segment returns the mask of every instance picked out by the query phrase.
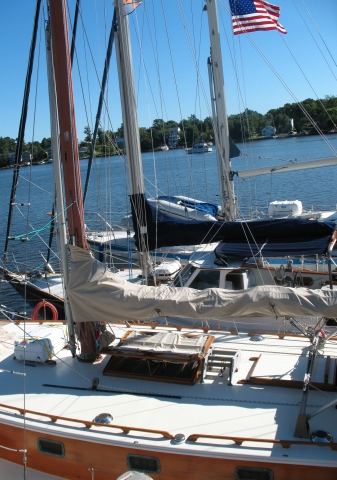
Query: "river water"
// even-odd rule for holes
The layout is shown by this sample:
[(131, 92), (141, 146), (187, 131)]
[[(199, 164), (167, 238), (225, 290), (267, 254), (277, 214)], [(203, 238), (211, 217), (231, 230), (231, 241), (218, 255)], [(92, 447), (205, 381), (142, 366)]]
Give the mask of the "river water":
[[(332, 166), (271, 175), (265, 175), (244, 180), (235, 177), (235, 193), (237, 197), (238, 213), (240, 217), (249, 218), (266, 214), (269, 202), (277, 200), (301, 200), (306, 209), (336, 209), (337, 201), (337, 167)], [(9, 269), (32, 269), (41, 268), (44, 263), (42, 255), (46, 258), (49, 232), (48, 226), (53, 200), (53, 164), (48, 164), (21, 168), (16, 203), (29, 203), (29, 206), (15, 207), (10, 236), (26, 235), (26, 231), (39, 230), (30, 241), (11, 240), (9, 244), (7, 265)], [(167, 152), (146, 153), (142, 155), (145, 187), (147, 195), (182, 195), (219, 204), (219, 190), (215, 146), (213, 152), (203, 155), (187, 155), (184, 150), (171, 150)], [(115, 156), (96, 159), (93, 168), (85, 207), (87, 228), (102, 227), (103, 224), (93, 223), (93, 212), (98, 212), (111, 225), (117, 225), (129, 210), (127, 179), (127, 170), (123, 158)], [(234, 171), (271, 165), (275, 166), (294, 161), (301, 161), (334, 156), (333, 150), (318, 136), (303, 137), (257, 141), (249, 144), (238, 144), (243, 155), (232, 160), (232, 170)], [(0, 241), (1, 257), (4, 248), (11, 187), (13, 175), (13, 169), (0, 170), (0, 226)], [(31, 311), (21, 297), (6, 283), (0, 283), (0, 303), (19, 311)], [(82, 183), (84, 184), (88, 161), (82, 159), (81, 164)], [(337, 151), (337, 134), (331, 134), (326, 138)], [(58, 265), (57, 257), (52, 255), (52, 262), (54, 266)], [(54, 241), (54, 254), (58, 252)]]

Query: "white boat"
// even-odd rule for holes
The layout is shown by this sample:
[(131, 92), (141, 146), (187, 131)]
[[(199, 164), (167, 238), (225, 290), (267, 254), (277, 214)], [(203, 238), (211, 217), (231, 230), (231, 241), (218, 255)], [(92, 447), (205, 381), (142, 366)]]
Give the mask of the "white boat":
[[(60, 155), (75, 162), (64, 166), (65, 193), (68, 205), (73, 191), (79, 195), (67, 213), (71, 266), (69, 279), (67, 240), (62, 195), (58, 195), (59, 231), (63, 263), (67, 328), (55, 324), (39, 327), (34, 323), (7, 323), (1, 330), (1, 344), (7, 351), (1, 351), (0, 458), (21, 466), (25, 476), (27, 468), (70, 479), (132, 478), (138, 471), (152, 478), (195, 480), (226, 478), (264, 480), (336, 478), (337, 447), (336, 443), (337, 429), (334, 417), (336, 369), (336, 329), (327, 326), (327, 319), (335, 317), (337, 309), (337, 291), (268, 286), (236, 291), (215, 288), (202, 291), (189, 288), (158, 287), (125, 281), (95, 259), (87, 248), (79, 178), (76, 127), (73, 111), (69, 40), (64, 33), (67, 22), (67, 9), (64, 0), (50, 2), (51, 42), (57, 97), (57, 111), (52, 114), (54, 165), (58, 173), (56, 183), (60, 188)], [(118, 0), (115, 30), (121, 79), (128, 94), (129, 106), (122, 100), (128, 157), (140, 161), (137, 115), (131, 123), (129, 114), (135, 115), (136, 108), (129, 49), (128, 18), (123, 16), (123, 1)], [(131, 198), (139, 215), (144, 204), (142, 178), (132, 178)], [(138, 235), (144, 278), (149, 268), (145, 225), (140, 223)], [(60, 330), (69, 337), (69, 348), (60, 349), (52, 340)], [(216, 13), (215, 0), (207, 0), (208, 11)], [(67, 90), (58, 89), (66, 75)], [(69, 130), (76, 140), (67, 143)], [(59, 118), (59, 136), (54, 133)]]
[(202, 140), (198, 140), (193, 146), (194, 147), (186, 149), (186, 152), (189, 154), (198, 154), (209, 153), (213, 151), (212, 147), (207, 143)]
[[(128, 470), (145, 473), (152, 478), (215, 479), (224, 474), (231, 478), (250, 478), (283, 479), (285, 471), (290, 480), (296, 480), (301, 471), (309, 478), (335, 479), (337, 426), (331, 420), (337, 400), (334, 391), (335, 369), (330, 360), (336, 356), (336, 330), (313, 323), (303, 329), (304, 335), (289, 331), (289, 324), (280, 317), (285, 313), (331, 316), (336, 310), (337, 294), (317, 294), (279, 287), (225, 296), (218, 291), (220, 297), (210, 305), (210, 293), (187, 290), (171, 298), (167, 287), (132, 286), (96, 263), (87, 251), (73, 247), (74, 276), (70, 286), (76, 321), (99, 320), (110, 318), (102, 337), (107, 339), (107, 345), (102, 342), (101, 357), (95, 364), (76, 361), (67, 348), (58, 351), (45, 363), (34, 336), (40, 327), (35, 324), (25, 326), (27, 360), (15, 359), (9, 345), (22, 337), (22, 325), (8, 324), (1, 328), (1, 339), (8, 349), (0, 355), (3, 382), (0, 415), (0, 451), (9, 462), (23, 465), (23, 452), (31, 469), (69, 479), (106, 476), (116, 478)], [(98, 297), (94, 304), (88, 300), (99, 283), (109, 285), (108, 297)], [(93, 276), (84, 289), (77, 280), (77, 270)], [(255, 314), (258, 310), (270, 316), (274, 310), (281, 316), (258, 321)], [(55, 337), (53, 330), (60, 329), (55, 324), (46, 327), (50, 338)], [(24, 374), (26, 384), (24, 400), (20, 388)], [(211, 326), (207, 320), (212, 316), (219, 317)], [(245, 319), (242, 312), (254, 314)], [(142, 306), (140, 310), (134, 308), (134, 302)], [(251, 324), (255, 331), (246, 331)], [(309, 389), (308, 380), (315, 389)]]
[(162, 144), (164, 145), (161, 145), (160, 150), (164, 151), (168, 151), (169, 149), (169, 148), (166, 144)]

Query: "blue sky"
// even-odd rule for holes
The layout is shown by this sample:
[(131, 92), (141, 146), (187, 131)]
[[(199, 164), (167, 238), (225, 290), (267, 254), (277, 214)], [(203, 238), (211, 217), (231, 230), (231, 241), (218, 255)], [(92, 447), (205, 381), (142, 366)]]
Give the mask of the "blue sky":
[[(281, 8), (280, 23), (287, 29), (287, 36), (274, 31), (253, 33), (249, 36), (232, 34), (227, 0), (218, 0), (228, 114), (235, 114), (247, 108), (263, 113), (288, 103), (309, 98), (321, 98), (327, 95), (337, 95), (336, 39), (337, 35), (337, 0), (275, 0)], [(202, 12), (203, 0), (143, 0), (143, 4), (129, 17), (132, 41), (139, 126), (148, 128), (157, 117), (166, 120), (179, 120), (194, 114), (200, 119), (209, 115), (209, 92), (206, 61), (209, 54), (209, 45), (206, 13)], [(0, 1), (1, 35), (0, 49), (1, 75), (0, 102), (0, 136), (17, 138), (35, 9), (35, 0)], [(97, 74), (101, 78), (113, 10), (112, 0), (82, 0), (82, 15), (85, 31), (80, 21), (78, 29), (77, 59), (73, 68), (78, 137), (82, 141), (84, 126), (93, 125), (99, 94)], [(25, 140), (39, 140), (50, 135), (48, 96), (43, 31), (41, 27), (38, 38)], [(102, 128), (116, 130), (122, 122), (115, 56), (113, 50), (107, 96), (108, 111), (102, 113)], [(199, 70), (199, 77), (190, 50), (194, 51)], [(69, 13), (74, 12), (74, 0), (69, 0)], [(270, 69), (269, 62), (275, 70)]]

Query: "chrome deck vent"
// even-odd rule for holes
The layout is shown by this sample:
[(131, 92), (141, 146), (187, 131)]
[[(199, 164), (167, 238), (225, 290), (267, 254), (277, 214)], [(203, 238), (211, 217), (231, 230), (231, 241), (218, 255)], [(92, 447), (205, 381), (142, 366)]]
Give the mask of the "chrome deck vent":
[(333, 442), (333, 438), (331, 434), (322, 430), (317, 430), (310, 435), (310, 439), (312, 442), (319, 443), (331, 443)]
[(264, 340), (264, 339), (263, 335), (261, 335), (255, 334), (257, 335), (253, 335), (250, 339), (252, 341), (259, 342)]
[(113, 417), (108, 413), (101, 413), (94, 418), (93, 422), (104, 424), (108, 424), (112, 423)]

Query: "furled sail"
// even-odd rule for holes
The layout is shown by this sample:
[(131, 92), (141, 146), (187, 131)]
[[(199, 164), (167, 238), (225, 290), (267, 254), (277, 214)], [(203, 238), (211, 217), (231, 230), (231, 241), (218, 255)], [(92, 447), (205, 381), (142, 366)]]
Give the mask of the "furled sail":
[(165, 286), (155, 287), (140, 285), (127, 282), (108, 270), (107, 266), (94, 259), (90, 251), (70, 246), (71, 258), (71, 267), (68, 293), (75, 322), (86, 322), (90, 321), (105, 322), (123, 322), (133, 320), (143, 320), (161, 317), (177, 317), (188, 319), (210, 319), (216, 319), (264, 316), (264, 317), (301, 316), (314, 316), (337, 317), (337, 290), (326, 291), (272, 286), (255, 287), (247, 290), (236, 291), (212, 288), (201, 291), (188, 288), (178, 288)]

